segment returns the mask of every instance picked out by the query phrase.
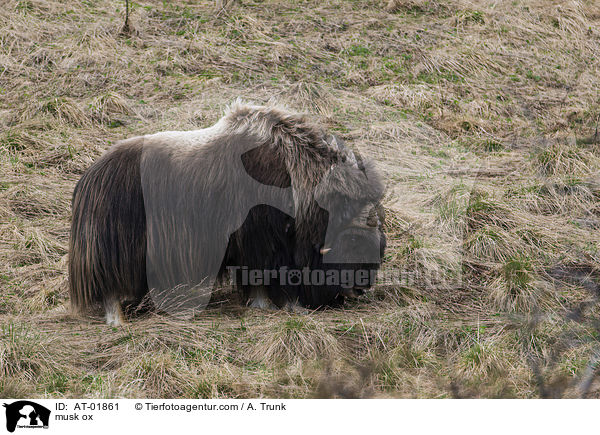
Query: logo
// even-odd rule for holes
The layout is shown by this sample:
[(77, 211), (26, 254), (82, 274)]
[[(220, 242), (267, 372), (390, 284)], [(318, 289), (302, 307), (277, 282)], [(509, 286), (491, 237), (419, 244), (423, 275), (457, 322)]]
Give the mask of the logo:
[(16, 428), (48, 428), (50, 415), (50, 410), (34, 402), (23, 400), (21, 401), (17, 401), (10, 404), (2, 404), (6, 409), (6, 427), (9, 432), (14, 432)]

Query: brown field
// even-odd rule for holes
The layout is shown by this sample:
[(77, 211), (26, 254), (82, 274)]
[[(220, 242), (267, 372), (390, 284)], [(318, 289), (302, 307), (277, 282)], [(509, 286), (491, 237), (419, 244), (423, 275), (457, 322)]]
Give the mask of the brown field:
[[(317, 397), (598, 397), (600, 262), (600, 3), (594, 1), (391, 0), (320, 1), (242, 0), (221, 8), (208, 1), (137, 1), (132, 4), (129, 30), (124, 30), (124, 1), (3, 0), (0, 10), (0, 397), (172, 398)], [(235, 294), (225, 292), (192, 322), (156, 315), (131, 320), (124, 328), (108, 328), (101, 318), (72, 316), (69, 311), (66, 266), (72, 188), (84, 170), (113, 142), (131, 136), (165, 130), (202, 128), (214, 123), (237, 97), (260, 104), (273, 100), (311, 116), (377, 162), (387, 179), (388, 242), (383, 270), (412, 272), (416, 279), (381, 286), (340, 308), (301, 315), (241, 307)]]

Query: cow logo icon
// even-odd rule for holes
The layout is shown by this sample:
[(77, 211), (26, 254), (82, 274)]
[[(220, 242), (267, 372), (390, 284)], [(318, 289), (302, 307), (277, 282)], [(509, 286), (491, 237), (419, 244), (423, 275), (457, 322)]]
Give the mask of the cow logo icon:
[(6, 409), (6, 427), (9, 432), (14, 432), (16, 428), (48, 428), (51, 411), (43, 406), (31, 401), (21, 400), (23, 401), (17, 401), (10, 404), (2, 404)]

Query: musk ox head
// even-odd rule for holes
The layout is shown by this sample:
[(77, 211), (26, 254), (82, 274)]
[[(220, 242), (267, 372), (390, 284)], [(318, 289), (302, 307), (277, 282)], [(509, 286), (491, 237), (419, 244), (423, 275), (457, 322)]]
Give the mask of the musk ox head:
[[(327, 170), (314, 190), (314, 198), (318, 208), (314, 220), (318, 250), (299, 252), (308, 256), (310, 260), (300, 259), (299, 263), (309, 263), (312, 271), (324, 270), (325, 283), (321, 284), (313, 279), (303, 290), (301, 298), (304, 305), (313, 308), (325, 305), (334, 305), (343, 302), (343, 297), (361, 295), (365, 290), (373, 285), (385, 250), (386, 240), (383, 230), (384, 212), (380, 203), (384, 189), (378, 173), (370, 162), (366, 162), (357, 154), (346, 148), (339, 138), (332, 136), (328, 144), (339, 151), (339, 161)], [(336, 277), (328, 283), (327, 277)]]
[(103, 305), (110, 323), (120, 323), (122, 304), (137, 304), (148, 296), (164, 310), (203, 309), (210, 299), (210, 289), (229, 274), (250, 304), (260, 306), (294, 307), (298, 305), (313, 308), (342, 303), (345, 295), (359, 294), (373, 284), (385, 247), (382, 206), (383, 182), (374, 167), (349, 149), (338, 139), (301, 116), (275, 107), (251, 106), (236, 102), (216, 125), (207, 129), (187, 132), (166, 132), (130, 139), (114, 145), (82, 177), (76, 186), (73, 198), (73, 218), (69, 257), (70, 293), (73, 308), (80, 309)]

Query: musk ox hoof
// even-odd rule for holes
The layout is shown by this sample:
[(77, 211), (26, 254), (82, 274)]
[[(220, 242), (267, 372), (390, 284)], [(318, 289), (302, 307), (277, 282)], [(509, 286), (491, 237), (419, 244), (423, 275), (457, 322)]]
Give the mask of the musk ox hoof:
[(247, 305), (252, 308), (256, 308), (266, 310), (277, 310), (278, 308), (269, 298), (265, 289), (261, 288), (259, 289), (253, 289), (250, 294)]
[(275, 304), (270, 301), (271, 300), (258, 298), (257, 299), (249, 300), (249, 304), (248, 306), (252, 308), (256, 308), (264, 310), (277, 310), (278, 308)]
[(301, 305), (297, 302), (289, 302), (285, 305), (284, 309), (292, 313), (299, 314), (309, 314), (310, 310), (309, 310)]
[(118, 302), (113, 302), (105, 304), (105, 317), (107, 325), (115, 327), (121, 326), (125, 323), (120, 303)]

